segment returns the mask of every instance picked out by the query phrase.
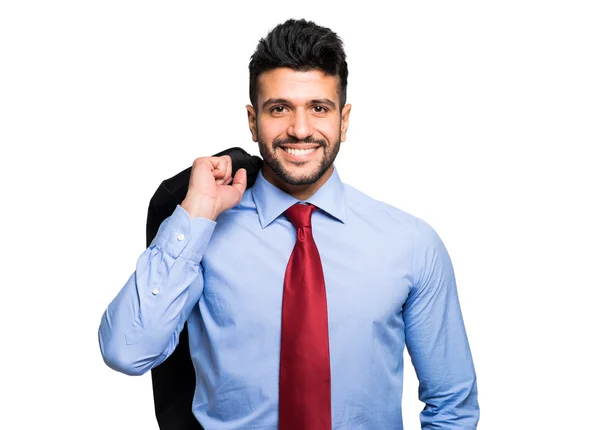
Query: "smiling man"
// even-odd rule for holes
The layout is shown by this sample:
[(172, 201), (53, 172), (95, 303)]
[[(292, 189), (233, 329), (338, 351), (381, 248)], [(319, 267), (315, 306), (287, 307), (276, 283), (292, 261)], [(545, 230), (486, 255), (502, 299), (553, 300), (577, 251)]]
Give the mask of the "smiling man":
[(345, 140), (351, 108), (349, 104), (342, 104), (341, 93), (346, 91), (341, 88), (339, 76), (326, 74), (323, 70), (299, 71), (285, 66), (263, 72), (258, 78), (258, 89), (257, 100), (247, 107), (250, 128), (253, 140), (259, 144), (259, 148), (264, 164), (263, 174), (265, 179), (282, 190), (303, 200), (315, 193), (333, 174), (333, 163), (338, 153), (341, 142)]
[(111, 368), (136, 376), (160, 365), (174, 351), (186, 321), (196, 384), (191, 410), (197, 422), (207, 429), (259, 429), (306, 430), (402, 428), (403, 350), (407, 346), (419, 380), (419, 398), (426, 404), (420, 418), (424, 429), (476, 429), (479, 416), (475, 373), (460, 308), (452, 265), (441, 239), (427, 223), (398, 209), (374, 200), (342, 182), (333, 163), (347, 132), (351, 108), (346, 99), (348, 69), (341, 40), (331, 30), (303, 20), (289, 20), (273, 29), (259, 44), (250, 61), (250, 104), (247, 108), (249, 128), (265, 162), (252, 188), (247, 188), (246, 170), (232, 168), (231, 157), (205, 157), (194, 160), (186, 196), (160, 228), (153, 241), (139, 259), (134, 273), (104, 313), (99, 331), (100, 346), (105, 361)]

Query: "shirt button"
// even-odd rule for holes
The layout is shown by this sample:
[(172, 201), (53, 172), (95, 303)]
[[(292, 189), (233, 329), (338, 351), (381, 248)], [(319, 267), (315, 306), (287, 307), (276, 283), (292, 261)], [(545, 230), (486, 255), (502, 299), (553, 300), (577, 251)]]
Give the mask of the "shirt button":
[(159, 292), (160, 291), (158, 287), (156, 287), (152, 290), (152, 294), (155, 295), (157, 295)]
[(177, 240), (179, 241), (183, 241), (185, 238), (184, 234), (179, 233), (179, 234), (176, 235)]

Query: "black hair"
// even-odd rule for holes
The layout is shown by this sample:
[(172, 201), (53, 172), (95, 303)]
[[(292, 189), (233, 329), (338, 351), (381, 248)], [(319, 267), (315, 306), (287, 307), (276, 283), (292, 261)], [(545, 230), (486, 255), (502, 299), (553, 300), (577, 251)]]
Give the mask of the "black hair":
[(261, 73), (280, 67), (288, 67), (297, 71), (304, 71), (319, 70), (330, 76), (337, 76), (339, 80), (339, 89), (340, 109), (346, 104), (346, 97), (348, 69), (342, 40), (330, 29), (316, 24), (312, 21), (290, 19), (278, 25), (268, 33), (266, 37), (260, 40), (254, 53), (251, 57), (249, 65), (250, 83), (250, 99), (253, 106), (257, 108), (258, 79)]

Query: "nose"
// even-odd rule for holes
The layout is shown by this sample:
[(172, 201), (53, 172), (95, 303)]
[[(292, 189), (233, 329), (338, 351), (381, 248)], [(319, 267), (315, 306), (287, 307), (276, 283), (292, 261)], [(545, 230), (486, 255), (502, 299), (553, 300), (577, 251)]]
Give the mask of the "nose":
[(297, 109), (291, 117), (290, 123), (288, 129), (288, 134), (295, 137), (300, 140), (302, 140), (312, 135), (313, 133), (313, 129), (311, 119), (308, 113), (302, 109)]

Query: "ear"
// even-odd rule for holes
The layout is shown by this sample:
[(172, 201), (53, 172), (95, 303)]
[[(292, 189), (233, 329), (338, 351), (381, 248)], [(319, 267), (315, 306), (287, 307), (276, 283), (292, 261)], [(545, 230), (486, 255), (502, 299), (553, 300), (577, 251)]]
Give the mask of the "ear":
[(255, 110), (253, 106), (252, 105), (248, 105), (246, 106), (248, 117), (248, 124), (252, 135), (252, 139), (254, 142), (258, 142), (258, 141), (257, 118)]
[(340, 140), (343, 143), (346, 139), (346, 134), (349, 124), (349, 120), (351, 108), (352, 107), (350, 104), (346, 104), (342, 109), (341, 118)]

